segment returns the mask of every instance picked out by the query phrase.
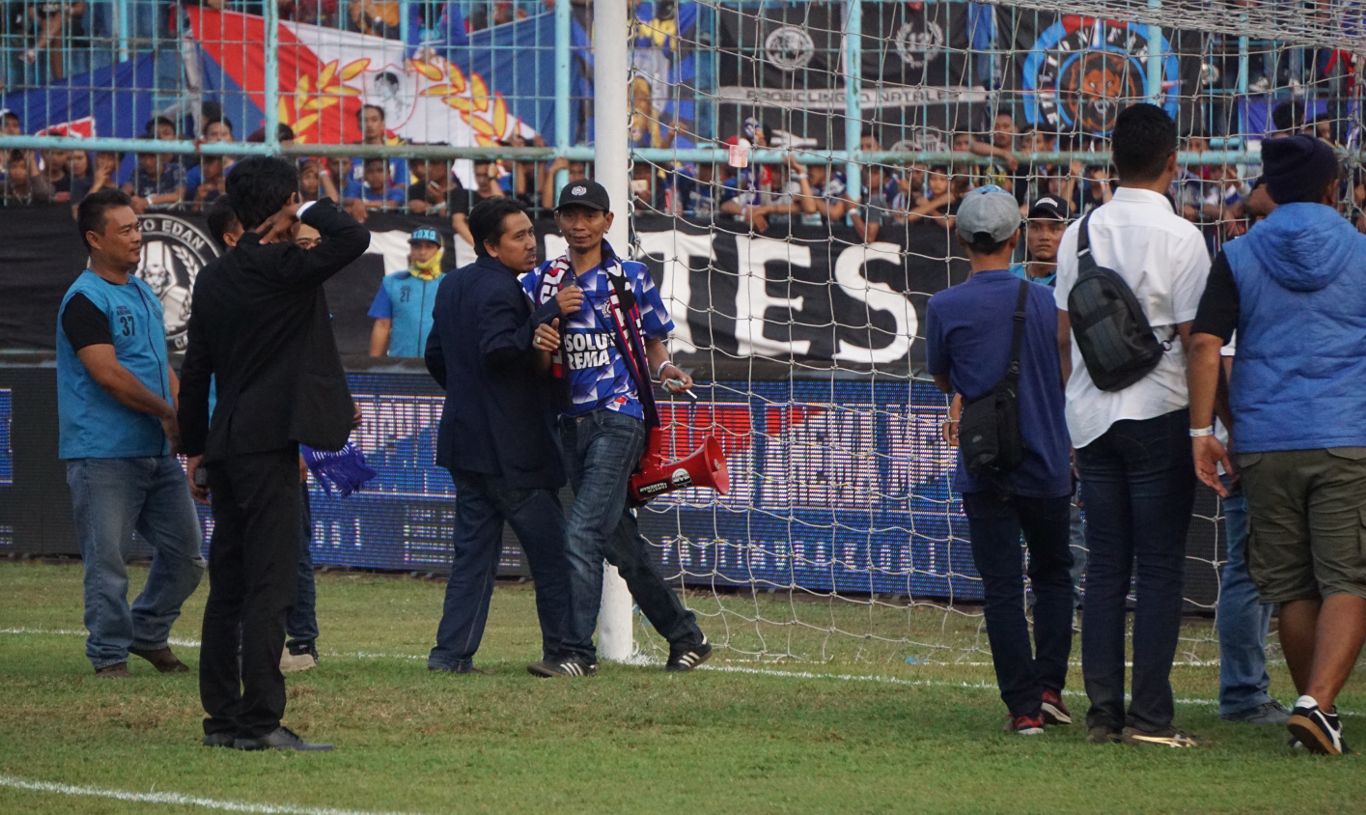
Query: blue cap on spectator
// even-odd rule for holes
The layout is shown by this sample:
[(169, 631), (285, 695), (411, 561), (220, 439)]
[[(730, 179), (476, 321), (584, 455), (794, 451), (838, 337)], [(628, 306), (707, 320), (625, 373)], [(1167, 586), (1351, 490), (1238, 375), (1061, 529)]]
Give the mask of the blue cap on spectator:
[(1000, 243), (1019, 230), (1022, 222), (1019, 205), (1014, 197), (996, 185), (987, 185), (969, 192), (962, 200), (956, 216), (956, 231), (963, 240), (976, 244)]
[(409, 240), (409, 244), (424, 241), (440, 245), (441, 241), (440, 236), (436, 229), (431, 227), (419, 227), (412, 232)]

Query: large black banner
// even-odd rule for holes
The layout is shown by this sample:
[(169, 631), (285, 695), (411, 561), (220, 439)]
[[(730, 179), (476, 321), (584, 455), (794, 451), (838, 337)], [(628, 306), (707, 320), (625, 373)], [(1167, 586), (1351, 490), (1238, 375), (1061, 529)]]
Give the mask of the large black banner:
[[(772, 227), (766, 235), (731, 230), (726, 224), (692, 224), (661, 217), (635, 219), (634, 253), (649, 266), (676, 325), (674, 345), (677, 354), (697, 365), (715, 367), (721, 361), (759, 358), (783, 366), (821, 369), (846, 368), (906, 376), (923, 368), (922, 329), (925, 305), (930, 295), (964, 278), (966, 264), (948, 259), (951, 244), (944, 228), (930, 224), (884, 228), (881, 240), (864, 246), (847, 227)], [(86, 254), (66, 208), (7, 211), (0, 234), (0, 349), (53, 349), (58, 306), (67, 287), (86, 266)], [(451, 237), (449, 223), (378, 214), (366, 222), (373, 234), (369, 252), (326, 284), (341, 353), (363, 356), (368, 350), (371, 322), (366, 313), (384, 274), (406, 268), (407, 236), (419, 222), (442, 230), (453, 265), (473, 261), (472, 249)], [(145, 249), (139, 273), (160, 296), (165, 310), (168, 340), (183, 350), (195, 276), (217, 253), (200, 217), (148, 214), (141, 217)], [(549, 221), (538, 225), (544, 258), (560, 255), (565, 246)]]
[[(785, 3), (767, 2), (760, 9), (743, 4), (718, 8), (720, 122), (722, 138), (739, 132), (739, 122), (751, 115), (760, 119), (770, 134), (779, 129), (831, 149), (844, 147), (847, 72), (844, 51), (844, 4), (799, 2)], [(949, 132), (972, 129), (976, 107), (987, 100), (971, 56), (972, 31), (968, 4), (959, 2), (894, 3), (866, 2), (861, 4), (860, 51), (862, 125), (871, 127), (884, 148), (945, 149)]]

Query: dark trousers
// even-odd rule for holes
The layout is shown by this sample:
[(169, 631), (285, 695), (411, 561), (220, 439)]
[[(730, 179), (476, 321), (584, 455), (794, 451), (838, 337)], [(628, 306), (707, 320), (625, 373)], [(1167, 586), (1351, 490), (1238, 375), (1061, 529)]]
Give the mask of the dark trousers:
[[(1072, 641), (1071, 620), (1072, 611), (1071, 554), (1069, 548), (1071, 497), (1034, 498), (986, 492), (963, 495), (963, 502), (970, 529), (973, 559), (984, 586), (986, 627), (1000, 694), (1012, 715), (1038, 715), (1043, 690), (1063, 691)], [(1022, 531), (1028, 552), (1028, 574), (1034, 597), (1034, 646), (1032, 651), (1024, 609), (1024, 569), (1019, 541)]]
[(285, 637), (285, 617), (296, 593), (300, 517), (297, 448), (237, 456), (208, 466), (215, 526), (209, 554), (209, 592), (204, 615), (200, 669), (200, 699), (208, 716), (204, 724), (205, 733), (232, 733), (245, 738), (263, 737), (279, 726), (286, 704), (285, 683), (278, 667)]
[(601, 603), (604, 559), (617, 567), (638, 607), (653, 626), (669, 643), (698, 643), (704, 638), (692, 612), (686, 609), (662, 577), (639, 531), (634, 511), (626, 506), (628, 480), (644, 449), (646, 431), (642, 420), (604, 408), (578, 417), (560, 417), (562, 455), (576, 496), (566, 527), (566, 547), (571, 579), (571, 605), (566, 632), (565, 651), (593, 661), (596, 654), (592, 639)]
[[(1082, 633), (1082, 663), (1084, 683), (1091, 705), (1087, 716), (1088, 726), (1131, 727), (1152, 731), (1170, 727), (1173, 716), (1173, 696), (1169, 677), (1181, 625), (1186, 538), (1194, 497), (1195, 482), (1188, 429), (1188, 411), (1184, 409), (1151, 419), (1117, 421), (1099, 438), (1076, 452), (1086, 491), (1088, 563)], [(1133, 687), (1127, 718), (1124, 711), (1126, 599), (1136, 564), (1137, 581), (1133, 633)]]
[(301, 652), (315, 648), (319, 633), (316, 615), (316, 590), (311, 553), (312, 521), (308, 486), (306, 482), (300, 486), (301, 504), (296, 594), (287, 616), (286, 625), (288, 640), (287, 646), (294, 652)]
[(453, 470), (452, 477), (456, 487), (456, 515), (453, 558), (436, 645), (429, 654), (428, 667), (447, 670), (457, 670), (470, 667), (485, 628), (501, 549), (504, 522), (511, 525), (525, 552), (534, 583), (537, 611), (543, 639), (543, 659), (559, 654), (569, 601), (569, 576), (564, 550), (564, 520), (557, 494), (549, 489), (512, 489), (499, 477)]

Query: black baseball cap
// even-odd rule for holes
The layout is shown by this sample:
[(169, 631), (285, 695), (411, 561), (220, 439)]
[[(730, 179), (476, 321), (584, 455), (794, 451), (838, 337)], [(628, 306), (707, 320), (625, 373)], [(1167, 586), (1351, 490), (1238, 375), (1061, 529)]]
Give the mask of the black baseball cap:
[(607, 190), (600, 184), (591, 180), (570, 181), (561, 191), (556, 211), (572, 206), (580, 206), (604, 212), (610, 212), (610, 200)]
[(1032, 203), (1028, 211), (1027, 219), (1047, 219), (1063, 221), (1068, 220), (1068, 206), (1058, 198), (1050, 195), (1041, 197)]

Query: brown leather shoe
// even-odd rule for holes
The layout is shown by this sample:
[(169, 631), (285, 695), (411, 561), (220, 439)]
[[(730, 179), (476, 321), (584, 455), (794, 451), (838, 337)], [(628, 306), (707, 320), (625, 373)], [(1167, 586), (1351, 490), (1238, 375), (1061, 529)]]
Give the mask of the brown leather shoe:
[(100, 678), (123, 678), (130, 677), (131, 674), (127, 667), (126, 662), (122, 662), (95, 669), (95, 675)]
[(146, 650), (130, 648), (129, 653), (149, 661), (160, 673), (171, 673), (188, 672), (189, 668), (176, 657), (168, 646), (160, 649)]

